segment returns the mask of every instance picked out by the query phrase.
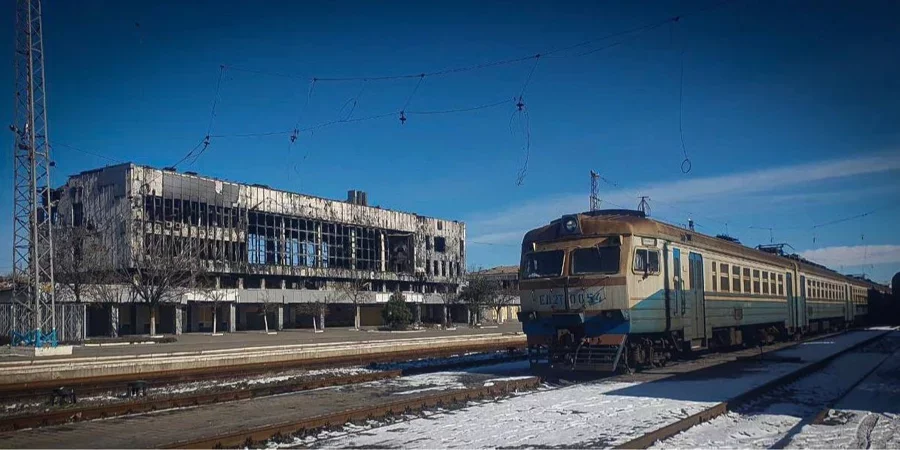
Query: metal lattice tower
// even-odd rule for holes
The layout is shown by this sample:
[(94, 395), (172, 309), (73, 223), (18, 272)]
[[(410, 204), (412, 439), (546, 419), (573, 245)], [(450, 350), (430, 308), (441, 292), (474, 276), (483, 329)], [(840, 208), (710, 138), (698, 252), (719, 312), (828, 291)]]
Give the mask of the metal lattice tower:
[(21, 342), (40, 346), (46, 335), (56, 330), (54, 281), (52, 263), (51, 209), (50, 198), (50, 151), (46, 113), (41, 11), (41, 0), (17, 0), (16, 10), (15, 79), (15, 122), (10, 127), (15, 135), (14, 148), (14, 219), (13, 256), (14, 302), (10, 326), (12, 331), (19, 334)]
[(592, 170), (590, 171), (591, 179), (591, 184), (590, 207), (590, 211), (596, 211), (600, 209), (601, 201), (599, 197), (599, 183), (600, 175)]

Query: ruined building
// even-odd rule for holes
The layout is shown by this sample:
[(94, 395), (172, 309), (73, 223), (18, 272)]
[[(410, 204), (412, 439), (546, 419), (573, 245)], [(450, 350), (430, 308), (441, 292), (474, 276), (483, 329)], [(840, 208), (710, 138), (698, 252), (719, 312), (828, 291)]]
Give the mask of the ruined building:
[[(77, 227), (88, 226), (100, 236), (114, 266), (120, 270), (133, 264), (134, 256), (189, 249), (205, 273), (224, 294), (215, 313), (218, 330), (260, 329), (265, 316), (271, 328), (312, 326), (312, 318), (304, 306), (314, 302), (327, 303), (327, 323), (352, 325), (356, 319), (366, 326), (379, 324), (381, 305), (395, 289), (404, 292), (418, 319), (440, 323), (445, 310), (438, 292), (455, 291), (465, 275), (465, 223), (368, 206), (366, 192), (350, 191), (346, 201), (331, 200), (254, 185), (230, 182), (172, 169), (158, 169), (132, 164), (123, 164), (74, 174), (56, 193), (55, 223)], [(107, 302), (103, 307), (86, 309), (86, 335), (148, 333), (150, 309), (126, 295), (117, 303), (87, 296), (85, 302)], [(213, 321), (212, 306), (203, 295), (190, 291), (161, 305), (157, 320), (159, 332), (175, 333), (210, 330)], [(356, 283), (364, 293), (357, 298), (347, 294), (346, 286)], [(465, 317), (464, 310), (449, 313)]]

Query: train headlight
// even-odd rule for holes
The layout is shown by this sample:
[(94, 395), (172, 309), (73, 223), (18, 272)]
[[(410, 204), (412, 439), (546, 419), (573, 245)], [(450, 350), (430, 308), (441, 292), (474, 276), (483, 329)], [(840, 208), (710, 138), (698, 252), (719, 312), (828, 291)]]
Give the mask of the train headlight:
[(569, 218), (564, 222), (564, 226), (567, 232), (571, 233), (576, 231), (577, 227), (577, 224), (575, 219), (573, 218)]

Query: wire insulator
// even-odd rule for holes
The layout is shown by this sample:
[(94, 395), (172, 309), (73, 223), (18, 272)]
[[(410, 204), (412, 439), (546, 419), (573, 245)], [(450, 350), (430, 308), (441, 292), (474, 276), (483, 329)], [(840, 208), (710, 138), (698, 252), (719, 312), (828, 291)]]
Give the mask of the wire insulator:
[(404, 111), (400, 111), (399, 119), (402, 126), (403, 125), (404, 125), (407, 120), (407, 118)]

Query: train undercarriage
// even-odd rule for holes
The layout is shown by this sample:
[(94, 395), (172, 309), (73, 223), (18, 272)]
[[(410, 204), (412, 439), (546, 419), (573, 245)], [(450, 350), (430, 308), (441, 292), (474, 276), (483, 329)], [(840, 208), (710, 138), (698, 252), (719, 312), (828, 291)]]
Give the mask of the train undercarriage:
[(576, 329), (560, 329), (553, 338), (540, 341), (530, 338), (528, 349), (531, 367), (538, 370), (604, 372), (625, 372), (665, 366), (669, 361), (690, 358), (701, 351), (722, 351), (730, 349), (761, 346), (792, 339), (798, 339), (803, 335), (829, 331), (848, 327), (850, 322), (832, 321), (810, 321), (810, 327), (804, 330), (789, 329), (778, 323), (714, 329), (711, 337), (703, 340), (703, 345), (692, 348), (691, 343), (685, 340), (680, 331), (651, 334), (609, 334), (596, 337), (586, 337)]

